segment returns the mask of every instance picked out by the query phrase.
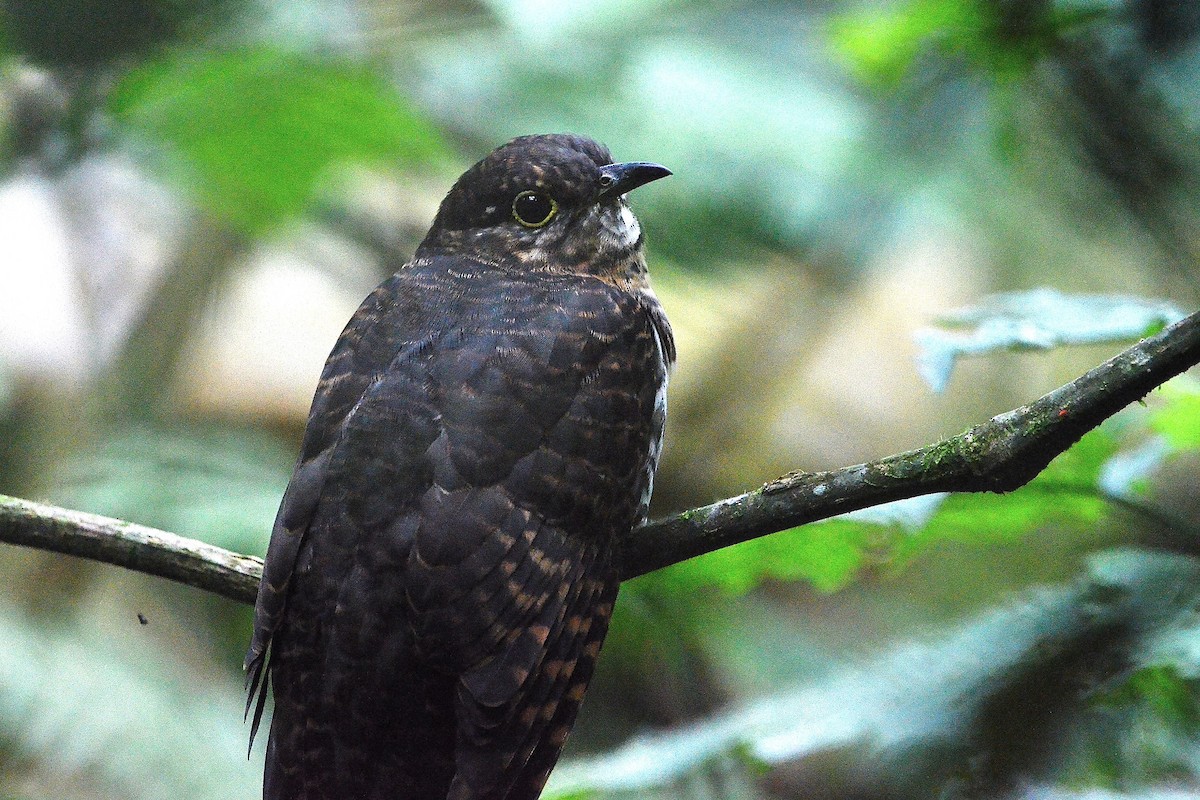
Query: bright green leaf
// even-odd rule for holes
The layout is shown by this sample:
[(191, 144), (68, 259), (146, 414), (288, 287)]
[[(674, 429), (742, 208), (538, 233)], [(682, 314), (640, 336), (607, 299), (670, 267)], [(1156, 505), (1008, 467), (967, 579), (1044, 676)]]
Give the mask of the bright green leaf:
[(253, 233), (302, 213), (331, 168), (355, 162), (404, 162), (423, 165), (439, 162), (448, 152), (439, 134), (416, 110), (378, 77), (363, 67), (273, 50), (245, 50), (218, 54), (171, 56), (133, 71), (118, 84), (110, 97), (110, 109), (119, 126), (155, 145), (166, 147), (175, 157), (173, 161), (212, 212)]
[(1017, 14), (1006, 10), (1003, 5), (977, 0), (912, 0), (891, 10), (882, 11), (874, 7), (836, 17), (830, 31), (831, 42), (861, 80), (887, 88), (894, 88), (909, 75), (920, 57), (928, 53), (964, 57), (971, 66), (986, 73), (997, 83), (1005, 84), (1026, 74), (1037, 59), (1051, 50), (1055, 42), (1071, 29), (1094, 20), (1105, 13), (1104, 9), (1086, 7), (1061, 10), (1047, 4), (1040, 8), (1024, 7)]
[(1031, 486), (1051, 490), (1071, 489), (1079, 491), (1090, 491), (1095, 487), (1106, 462), (1118, 452), (1118, 443), (1107, 425), (1103, 425), (1084, 436), (1067, 450), (1052, 461), (1043, 472), (1031, 481)]
[(1200, 447), (1200, 392), (1193, 383), (1176, 380), (1163, 386), (1157, 396), (1164, 403), (1152, 411), (1150, 418), (1150, 428), (1165, 438), (1170, 446), (1177, 449), (1192, 449)]
[(1142, 668), (1133, 673), (1121, 684), (1100, 697), (1101, 704), (1143, 704), (1165, 723), (1191, 734), (1200, 733), (1200, 708), (1197, 704), (1196, 682), (1185, 680), (1173, 666), (1161, 665)]
[(887, 529), (879, 526), (839, 519), (792, 529), (723, 549), (669, 567), (662, 576), (664, 584), (685, 593), (701, 587), (715, 587), (731, 595), (743, 594), (767, 579), (790, 580), (806, 580), (822, 591), (833, 591), (846, 585), (864, 564), (872, 544), (886, 534)]
[(933, 41), (946, 39), (949, 33), (956, 32), (959, 37), (966, 31), (979, 29), (982, 23), (979, 4), (960, 0), (917, 0), (889, 11), (873, 8), (836, 17), (830, 31), (830, 37), (835, 47), (855, 70), (860, 78), (890, 88), (896, 86), (910, 71), (915, 61)]

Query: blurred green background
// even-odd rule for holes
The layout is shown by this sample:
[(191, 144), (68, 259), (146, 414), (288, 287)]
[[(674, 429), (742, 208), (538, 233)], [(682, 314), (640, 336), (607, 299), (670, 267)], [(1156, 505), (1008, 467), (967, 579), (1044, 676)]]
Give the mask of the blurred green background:
[[(1183, 0), (745, 0), (202, 0), (2, 0), (0, 23), (0, 491), (151, 524), (242, 552), (262, 554), (325, 354), (363, 295), (411, 254), (449, 185), (465, 167), (513, 135), (573, 131), (605, 141), (619, 160), (658, 160), (676, 175), (636, 194), (655, 286), (676, 327), (680, 356), (654, 513), (680, 510), (742, 492), (788, 470), (836, 467), (923, 445), (1043, 394), (1196, 305), (1200, 210), (1200, 5)], [(1187, 798), (1200, 791), (1200, 491), (1200, 387), (1186, 376), (1121, 414), (1012, 496), (932, 498), (755, 541), (627, 583), (588, 703), (549, 794), (601, 798)], [(79, 560), (0, 544), (0, 798), (253, 798), (259, 791), (262, 744), (246, 762), (240, 667), (251, 610), (182, 586)], [(933, 331), (939, 318), (964, 305), (977, 311)]]

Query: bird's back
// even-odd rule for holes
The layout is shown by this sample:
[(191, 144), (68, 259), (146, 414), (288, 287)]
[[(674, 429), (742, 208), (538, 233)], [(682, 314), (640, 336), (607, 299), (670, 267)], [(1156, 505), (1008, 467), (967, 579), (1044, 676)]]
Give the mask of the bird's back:
[(273, 533), (249, 663), (261, 672), (268, 647), (275, 694), (264, 795), (268, 800), (332, 798), (535, 798), (567, 737), (604, 636), (619, 583), (611, 559), (611, 543), (643, 514), (662, 428), (661, 392), (669, 360), (670, 332), (651, 295), (587, 275), (531, 274), (446, 254), (433, 254), (404, 268), (365, 301), (333, 349), (315, 399), (303, 450)]

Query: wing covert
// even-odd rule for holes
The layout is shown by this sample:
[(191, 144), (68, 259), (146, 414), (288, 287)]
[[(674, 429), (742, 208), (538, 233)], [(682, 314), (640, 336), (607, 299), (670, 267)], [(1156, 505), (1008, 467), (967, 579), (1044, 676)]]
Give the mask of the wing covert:
[(250, 738), (251, 747), (260, 722), (267, 690), (265, 670), (268, 651), (272, 637), (282, 620), (292, 576), (306, 532), (320, 501), (335, 443), (345, 419), (371, 383), (377, 370), (394, 357), (394, 344), (387, 342), (387, 334), (395, 333), (394, 326), (383, 324), (396, 300), (396, 276), (375, 289), (364, 301), (342, 331), (324, 367), (315, 393), (300, 454), (273, 525), (256, 602), (254, 629), (250, 646), (244, 662), (248, 688), (247, 713), (255, 706)]

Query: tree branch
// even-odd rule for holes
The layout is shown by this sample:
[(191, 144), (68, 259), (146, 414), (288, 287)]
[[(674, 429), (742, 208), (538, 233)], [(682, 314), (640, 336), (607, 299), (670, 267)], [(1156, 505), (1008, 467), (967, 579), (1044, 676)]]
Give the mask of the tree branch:
[(793, 472), (743, 495), (652, 522), (626, 536), (618, 547), (626, 579), (708, 552), (757, 537), (862, 508), (936, 492), (1009, 492), (1027, 483), (1053, 460), (1101, 422), (1200, 361), (1200, 315), (1199, 311), (1151, 337), (1146, 338), (1078, 378), (1031, 403), (995, 417), (945, 441), (868, 463), (817, 473)]
[[(755, 491), (645, 524), (619, 540), (617, 550), (623, 578), (630, 578), (736, 543), (861, 508), (937, 492), (1009, 492), (1025, 484), (1087, 432), (1132, 402), (1200, 361), (1200, 311), (1133, 346), (1075, 380), (1029, 404), (997, 416), (957, 436), (920, 449), (837, 470), (813, 473), (794, 472), (770, 482)], [(0, 495), (0, 541), (94, 559), (185, 583), (244, 603), (254, 603), (262, 561), (163, 531), (124, 521)]]
[(169, 532), (121, 520), (0, 495), (0, 541), (91, 559), (170, 579), (245, 603), (254, 604), (262, 570), (262, 559), (243, 555)]

